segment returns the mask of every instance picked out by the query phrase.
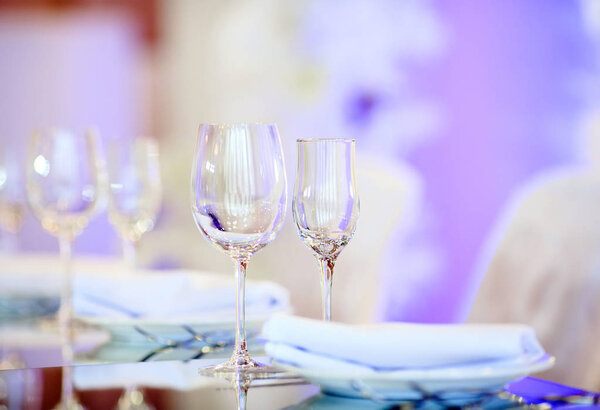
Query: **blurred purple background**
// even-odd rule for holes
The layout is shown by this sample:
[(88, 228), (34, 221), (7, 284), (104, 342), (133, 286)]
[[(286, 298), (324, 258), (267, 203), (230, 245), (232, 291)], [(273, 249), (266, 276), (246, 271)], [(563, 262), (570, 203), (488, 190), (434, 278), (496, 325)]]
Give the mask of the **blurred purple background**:
[(427, 197), (436, 221), (435, 236), (444, 254), (443, 272), (428, 295), (418, 295), (407, 311), (389, 311), (390, 316), (412, 320), (446, 321), (465, 317), (459, 301), (471, 298), (466, 282), (479, 279), (473, 276), (475, 263), (489, 230), (512, 192), (522, 183), (540, 171), (579, 160), (579, 125), (590, 107), (589, 96), (581, 88), (583, 79), (598, 72), (591, 39), (584, 29), (581, 4), (554, 1), (506, 2), (498, 1), (484, 2), (450, 1), (437, 6), (449, 33), (446, 55), (439, 61), (424, 69), (415, 70), (414, 77), (420, 91), (439, 100), (444, 112), (445, 124), (434, 138), (407, 158), (422, 174), (426, 182)]
[[(272, 120), (279, 123), (288, 161), (288, 180), (293, 182), (294, 142), (295, 138), (340, 135), (357, 138), (360, 152), (413, 167), (423, 182), (423, 200), (415, 230), (404, 241), (390, 245), (389, 254), (411, 255), (425, 250), (432, 263), (410, 265), (400, 258), (394, 272), (386, 274), (381, 299), (383, 319), (440, 322), (463, 320), (479, 279), (476, 265), (486, 237), (512, 192), (536, 173), (563, 164), (583, 161), (581, 126), (597, 105), (599, 9), (590, 2), (534, 1), (523, 2), (454, 0), (446, 2), (351, 1), (341, 6), (322, 1), (304, 3), (265, 1), (250, 5), (235, 1), (173, 2), (38, 1), (0, 1), (0, 113), (0, 138), (5, 150), (13, 150), (23, 157), (29, 136), (34, 128), (61, 125), (80, 130), (89, 125), (97, 125), (105, 137), (151, 134), (160, 138), (167, 200), (157, 230), (170, 229), (180, 221), (195, 230), (187, 208), (189, 153), (200, 121)], [(77, 252), (119, 255), (120, 244), (105, 216), (101, 214), (77, 241)], [(19, 236), (21, 251), (55, 251), (58, 245), (29, 215)], [(424, 278), (418, 289), (401, 298), (395, 297), (411, 276)], [(154, 253), (151, 263), (188, 265), (187, 261), (167, 261)]]

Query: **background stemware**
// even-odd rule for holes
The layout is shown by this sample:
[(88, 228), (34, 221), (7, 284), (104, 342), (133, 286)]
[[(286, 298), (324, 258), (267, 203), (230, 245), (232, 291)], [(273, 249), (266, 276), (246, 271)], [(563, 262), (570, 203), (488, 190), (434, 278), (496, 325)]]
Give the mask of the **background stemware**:
[(63, 388), (61, 400), (57, 408), (80, 408), (74, 396), (70, 366), (73, 359), (72, 343), (73, 339), (72, 276), (72, 244), (76, 236), (82, 232), (97, 209), (104, 182), (104, 170), (97, 134), (90, 130), (83, 134), (74, 133), (64, 129), (55, 128), (45, 132), (38, 132), (33, 135), (28, 156), (27, 177), (27, 194), (30, 207), (45, 229), (58, 238), (63, 270), (63, 282), (61, 294), (61, 303), (58, 315), (58, 326), (63, 339), (62, 348), (63, 362)]
[(143, 234), (153, 229), (158, 211), (160, 207), (162, 190), (161, 186), (158, 145), (155, 140), (145, 137), (138, 137), (129, 139), (118, 139), (111, 142), (107, 149), (109, 181), (110, 185), (109, 196), (109, 219), (121, 236), (123, 243), (123, 252), (125, 260), (131, 268), (136, 267), (137, 257), (137, 246)]
[(359, 214), (359, 200), (355, 172), (355, 141), (347, 139), (310, 139), (312, 140), (297, 140), (298, 156), (298, 165), (293, 198), (293, 215), (301, 240), (312, 249), (320, 264), (321, 270), (322, 311), (324, 320), (331, 320), (331, 289), (334, 265), (340, 253), (353, 236)]
[[(114, 139), (108, 144), (107, 153), (107, 161), (109, 181), (109, 219), (118, 232), (122, 240), (123, 250), (123, 255), (126, 265), (132, 270), (136, 269), (138, 262), (138, 245), (142, 235), (150, 231), (154, 228), (155, 221), (161, 202), (162, 189), (161, 185), (158, 144), (153, 138), (141, 137)], [(118, 402), (116, 408), (120, 410), (148, 410), (152, 408), (146, 401), (142, 390), (134, 384), (128, 384)]]
[(287, 193), (284, 161), (280, 138), (275, 125), (255, 124), (234, 124), (230, 125), (200, 125), (192, 172), (192, 210), (197, 226), (206, 238), (232, 258), (236, 266), (236, 334), (235, 347), (231, 360), (207, 371), (217, 373), (234, 373), (240, 371), (257, 374), (268, 371), (249, 357), (246, 345), (245, 324), (245, 287), (246, 267), (250, 257), (272, 241), (278, 234), (284, 221)]

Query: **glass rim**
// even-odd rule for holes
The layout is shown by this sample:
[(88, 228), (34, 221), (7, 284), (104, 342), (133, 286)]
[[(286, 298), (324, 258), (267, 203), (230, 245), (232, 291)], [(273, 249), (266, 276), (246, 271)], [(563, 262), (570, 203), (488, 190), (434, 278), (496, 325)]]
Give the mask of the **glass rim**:
[(356, 141), (355, 139), (351, 138), (310, 138), (308, 139), (297, 139), (296, 143), (302, 143), (323, 142), (338, 142), (351, 143), (355, 143)]

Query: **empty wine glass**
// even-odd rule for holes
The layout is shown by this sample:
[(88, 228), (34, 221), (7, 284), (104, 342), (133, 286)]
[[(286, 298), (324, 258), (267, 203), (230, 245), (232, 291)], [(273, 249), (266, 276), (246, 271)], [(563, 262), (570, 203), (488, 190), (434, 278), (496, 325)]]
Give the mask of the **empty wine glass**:
[(135, 138), (114, 140), (108, 146), (108, 170), (110, 187), (109, 196), (109, 219), (116, 228), (122, 238), (124, 255), (126, 261), (130, 267), (134, 268), (136, 264), (137, 245), (143, 234), (153, 229), (156, 216), (161, 204), (161, 186), (158, 145), (153, 139), (142, 137)]
[[(138, 245), (142, 235), (153, 229), (157, 213), (160, 207), (162, 194), (160, 173), (158, 145), (154, 139), (143, 137), (115, 139), (108, 144), (107, 158), (109, 181), (109, 219), (121, 236), (123, 247), (123, 256), (129, 268), (135, 269), (137, 265), (137, 253)], [(136, 386), (132, 384), (127, 386), (117, 405), (118, 410), (148, 410), (153, 408), (145, 401), (144, 393)]]
[(2, 238), (2, 249), (8, 253), (15, 251), (17, 248), (17, 235), (21, 228), (24, 219), (26, 202), (23, 177), (23, 162), (15, 147), (4, 145), (0, 145), (0, 226)]
[(301, 240), (311, 248), (320, 262), (321, 272), (322, 312), (324, 320), (331, 320), (331, 289), (334, 265), (340, 253), (353, 236), (359, 214), (359, 201), (355, 173), (355, 141), (347, 139), (311, 139), (297, 141), (298, 151), (298, 165), (293, 198), (293, 215)]
[(236, 336), (234, 353), (229, 361), (206, 371), (213, 374), (243, 372), (259, 375), (270, 371), (249, 357), (246, 345), (245, 324), (245, 287), (246, 267), (250, 257), (271, 242), (278, 234), (284, 221), (287, 194), (284, 161), (280, 138), (275, 125), (251, 124), (234, 124), (230, 125), (200, 125), (192, 172), (192, 212), (197, 225), (206, 238), (232, 258), (236, 265)]
[(58, 324), (62, 337), (63, 371), (62, 398), (57, 408), (80, 408), (73, 391), (71, 368), (73, 357), (72, 343), (73, 339), (72, 278), (72, 243), (87, 225), (97, 208), (103, 180), (103, 163), (100, 156), (97, 136), (92, 130), (81, 135), (62, 129), (52, 129), (46, 132), (39, 132), (34, 134), (31, 141), (27, 165), (27, 194), (30, 206), (35, 216), (40, 220), (43, 227), (58, 239), (63, 268), (63, 282), (60, 308), (58, 314)]

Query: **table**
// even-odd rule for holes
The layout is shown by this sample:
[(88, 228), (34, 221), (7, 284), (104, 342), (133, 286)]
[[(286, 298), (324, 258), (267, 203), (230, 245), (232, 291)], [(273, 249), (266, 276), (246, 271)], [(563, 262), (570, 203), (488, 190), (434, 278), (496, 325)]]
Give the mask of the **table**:
[[(112, 334), (102, 327), (95, 326), (79, 328), (75, 345), (78, 352), (73, 368), (73, 381), (81, 402), (89, 409), (113, 409), (123, 394), (125, 388), (138, 386), (147, 402), (157, 409), (235, 409), (247, 404), (247, 409), (307, 409), (362, 408), (382, 409), (410, 407), (439, 408), (443, 407), (438, 397), (427, 397), (423, 402), (407, 403), (351, 399), (321, 394), (320, 388), (290, 375), (270, 380), (236, 381), (203, 377), (198, 374), (198, 369), (223, 361), (231, 352), (233, 335), (219, 329), (217, 338), (212, 332), (204, 333), (195, 326), (180, 325), (166, 327), (128, 326), (122, 329), (111, 326)], [(60, 399), (62, 367), (61, 340), (56, 329), (35, 317), (4, 322), (0, 327), (0, 370), (0, 387), (0, 410), (11, 408), (44, 409), (52, 408)], [(527, 408), (527, 403), (547, 403), (553, 407), (572, 405), (595, 405), (600, 401), (599, 395), (533, 378), (526, 378), (508, 386), (505, 393), (474, 398), (470, 403), (481, 407), (500, 408)], [(264, 354), (254, 331), (249, 331), (249, 344), (254, 357)], [(269, 358), (259, 357), (260, 361), (267, 362)], [(246, 387), (248, 396), (242, 395)], [(17, 313), (22, 315), (22, 308)]]
[[(216, 359), (202, 359), (190, 361), (163, 361), (140, 363), (100, 364), (78, 365), (73, 367), (73, 377), (78, 397), (89, 410), (114, 408), (124, 392), (124, 387), (137, 385), (147, 403), (158, 409), (236, 409), (240, 408), (268, 410), (273, 409), (313, 409), (354, 408), (358, 409), (423, 408), (443, 408), (435, 399), (420, 403), (393, 403), (343, 398), (321, 394), (318, 386), (307, 383), (288, 374), (275, 379), (259, 380), (233, 380), (205, 377), (198, 374), (198, 369), (213, 364)], [(49, 409), (60, 399), (61, 367), (48, 367), (0, 371), (0, 409), (4, 403), (10, 408)], [(507, 392), (497, 396), (484, 397), (474, 401), (473, 405), (492, 408), (528, 408), (527, 403), (548, 403), (545, 408), (567, 406), (571, 407), (577, 402), (582, 409), (587, 404), (589, 408), (600, 400), (599, 396), (576, 389), (529, 377), (507, 386)]]

